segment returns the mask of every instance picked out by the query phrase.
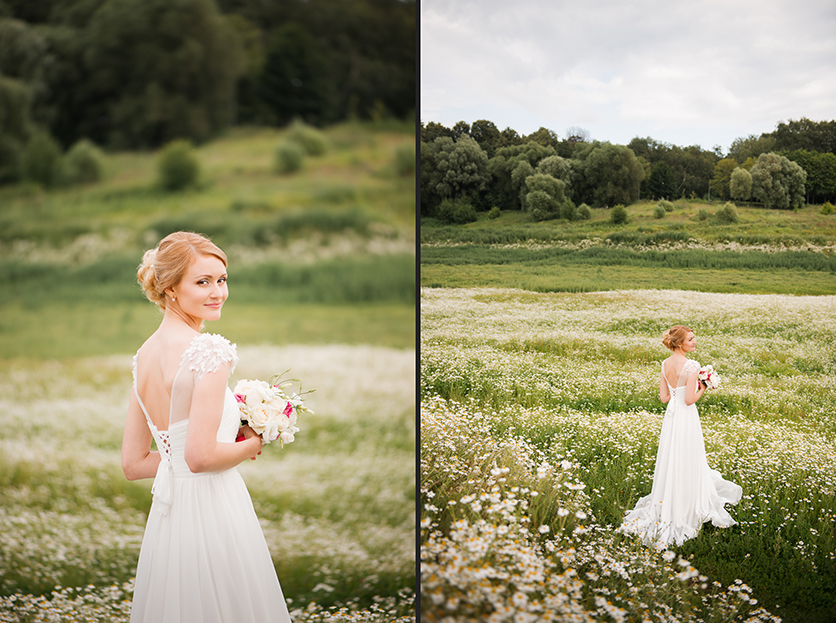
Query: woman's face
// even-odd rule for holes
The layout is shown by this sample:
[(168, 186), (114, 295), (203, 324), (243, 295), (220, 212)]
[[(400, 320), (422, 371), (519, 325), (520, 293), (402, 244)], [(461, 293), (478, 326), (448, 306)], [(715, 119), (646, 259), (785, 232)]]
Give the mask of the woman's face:
[(693, 332), (689, 332), (688, 335), (681, 345), (681, 349), (685, 352), (691, 352), (695, 351), (696, 347), (696, 340), (695, 336)]
[(228, 297), (227, 274), (226, 268), (221, 260), (213, 256), (199, 256), (189, 268), (179, 284), (166, 292), (174, 297), (178, 306), (185, 314), (202, 320), (211, 321), (220, 319), (222, 306)]

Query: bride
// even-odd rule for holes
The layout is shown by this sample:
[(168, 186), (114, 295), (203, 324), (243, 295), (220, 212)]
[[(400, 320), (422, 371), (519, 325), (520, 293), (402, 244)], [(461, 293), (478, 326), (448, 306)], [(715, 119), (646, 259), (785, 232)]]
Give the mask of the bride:
[[(227, 380), (237, 362), (236, 347), (219, 335), (199, 333), (205, 321), (219, 320), (227, 294), (227, 257), (215, 244), (197, 233), (176, 232), (163, 239), (156, 249), (146, 251), (137, 276), (147, 298), (165, 312), (159, 327), (138, 350), (133, 367), (134, 383), (126, 421), (122, 447), (122, 466), (128, 480), (154, 477), (153, 501), (139, 556), (130, 622), (160, 623), (194, 621), (218, 623), (290, 622), (288, 611), (252, 501), (236, 465), (261, 453), (261, 440), (249, 426), (241, 428), (238, 409)], [(159, 451), (151, 451), (152, 438)]]
[(728, 527), (736, 523), (724, 507), (725, 504), (737, 504), (742, 496), (742, 487), (723, 479), (719, 473), (708, 466), (702, 432), (696, 404), (706, 390), (705, 384), (698, 379), (699, 363), (685, 356), (696, 349), (696, 339), (692, 330), (682, 325), (675, 325), (663, 333), (663, 343), (673, 354), (662, 362), (659, 399), (667, 405), (661, 431), (651, 493), (638, 500), (635, 508), (627, 513), (619, 531), (639, 535), (645, 543), (667, 548), (672, 542), (679, 546), (686, 540), (696, 536), (704, 522), (711, 521), (716, 527)]

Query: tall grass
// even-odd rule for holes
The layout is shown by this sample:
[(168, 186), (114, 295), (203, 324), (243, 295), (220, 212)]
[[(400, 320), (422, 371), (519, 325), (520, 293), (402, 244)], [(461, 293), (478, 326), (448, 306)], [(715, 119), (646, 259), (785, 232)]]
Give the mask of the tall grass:
[[(741, 620), (830, 621), (836, 604), (831, 588), (836, 582), (836, 446), (835, 395), (836, 360), (829, 347), (834, 331), (834, 297), (762, 296), (647, 290), (552, 295), (501, 289), (422, 290), (422, 559), (428, 570), (422, 600), (429, 618), (441, 618), (445, 613), (483, 617), (499, 612), (539, 618), (568, 607), (578, 620)], [(724, 383), (698, 403), (709, 464), (745, 490), (742, 502), (729, 510), (739, 524), (727, 530), (705, 526), (697, 538), (661, 553), (615, 531), (627, 510), (649, 491), (664, 409), (658, 398), (660, 361), (668, 354), (659, 342), (662, 330), (678, 322), (693, 327), (698, 337), (695, 358), (718, 368)]]

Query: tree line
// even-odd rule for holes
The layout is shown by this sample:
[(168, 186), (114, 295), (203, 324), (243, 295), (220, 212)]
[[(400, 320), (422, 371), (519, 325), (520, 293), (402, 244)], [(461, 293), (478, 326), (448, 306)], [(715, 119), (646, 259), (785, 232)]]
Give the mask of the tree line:
[(449, 220), (466, 205), (480, 211), (496, 208), (529, 211), (536, 220), (551, 218), (583, 218), (584, 208), (628, 204), (641, 199), (711, 198), (758, 202), (772, 208), (791, 209), (810, 202), (836, 201), (836, 121), (815, 122), (804, 119), (779, 123), (775, 132), (735, 139), (726, 157), (717, 147), (712, 152), (697, 146), (681, 147), (646, 138), (635, 138), (625, 146), (592, 140), (586, 130), (571, 127), (563, 138), (545, 127), (525, 137), (509, 127), (500, 131), (492, 121), (458, 122), (450, 128), (434, 122), (421, 123), (421, 210), (426, 215), (436, 215)]
[(120, 149), (157, 147), (178, 137), (203, 142), (233, 124), (284, 125), (296, 118), (316, 127), (346, 119), (405, 118), (415, 113), (415, 0), (185, 0), (0, 0), (0, 183), (18, 179), (23, 149), (38, 132), (47, 132), (64, 150), (84, 138), (104, 147)]

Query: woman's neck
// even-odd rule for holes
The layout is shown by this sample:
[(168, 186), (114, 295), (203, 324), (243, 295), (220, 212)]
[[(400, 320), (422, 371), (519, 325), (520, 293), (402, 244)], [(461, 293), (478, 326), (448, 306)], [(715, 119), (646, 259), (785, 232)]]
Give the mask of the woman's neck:
[(200, 332), (203, 325), (203, 319), (185, 314), (182, 310), (174, 308), (166, 307), (165, 314), (161, 326), (167, 326), (179, 329), (186, 327), (196, 332)]

